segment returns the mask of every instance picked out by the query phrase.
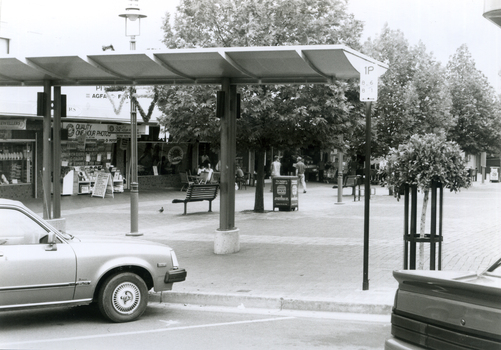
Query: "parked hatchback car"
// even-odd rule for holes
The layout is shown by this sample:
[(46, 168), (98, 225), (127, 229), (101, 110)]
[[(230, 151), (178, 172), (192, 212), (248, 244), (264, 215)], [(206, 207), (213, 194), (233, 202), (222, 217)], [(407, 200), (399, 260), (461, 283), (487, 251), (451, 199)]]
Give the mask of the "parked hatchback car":
[(396, 293), (392, 316), (392, 337), (385, 342), (385, 350), (406, 349), (480, 349), (485, 350), (501, 349), (501, 258), (484, 272), (480, 274), (460, 272), (436, 271), (394, 271), (394, 277), (400, 282)]
[(171, 290), (174, 283), (184, 281), (187, 274), (185, 269), (180, 268), (174, 251), (166, 245), (132, 238), (114, 239), (99, 237), (90, 237), (78, 238), (69, 234), (61, 233), (18, 201), (0, 199), (0, 310), (8, 310), (50, 306), (70, 306), (96, 303), (104, 317), (115, 322), (125, 322), (137, 319), (146, 310), (148, 299), (148, 291), (152, 289), (157, 292)]

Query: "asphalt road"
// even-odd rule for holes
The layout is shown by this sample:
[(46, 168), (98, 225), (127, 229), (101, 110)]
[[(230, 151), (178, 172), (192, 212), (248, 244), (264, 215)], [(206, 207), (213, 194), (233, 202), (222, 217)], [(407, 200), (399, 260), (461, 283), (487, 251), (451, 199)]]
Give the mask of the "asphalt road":
[(0, 314), (0, 349), (54, 349), (74, 350), (83, 349), (151, 349), (158, 348), (181, 349), (333, 349), (382, 349), (385, 339), (390, 335), (390, 321), (388, 316), (310, 312), (291, 312), (238, 308), (221, 308), (193, 306), (178, 304), (151, 304), (140, 320), (130, 323), (117, 324), (104, 321), (97, 311), (89, 307), (65, 308), (57, 308), (41, 310), (7, 312)]

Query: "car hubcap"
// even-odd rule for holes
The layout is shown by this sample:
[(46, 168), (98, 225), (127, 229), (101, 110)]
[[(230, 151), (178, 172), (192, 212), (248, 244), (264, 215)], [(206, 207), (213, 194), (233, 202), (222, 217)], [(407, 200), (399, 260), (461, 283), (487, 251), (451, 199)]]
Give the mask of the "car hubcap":
[(135, 284), (128, 282), (124, 282), (116, 287), (113, 293), (113, 305), (115, 309), (120, 313), (124, 314), (128, 314), (132, 313), (136, 309), (140, 302), (141, 298), (140, 290)]

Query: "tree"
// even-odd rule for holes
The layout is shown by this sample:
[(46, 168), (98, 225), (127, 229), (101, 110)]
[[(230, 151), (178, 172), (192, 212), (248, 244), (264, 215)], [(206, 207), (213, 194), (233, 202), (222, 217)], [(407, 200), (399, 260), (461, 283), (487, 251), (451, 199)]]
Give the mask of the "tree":
[(201, 140), (210, 142), (216, 146), (220, 145), (220, 120), (215, 116), (216, 104), (216, 98), (215, 93), (216, 87), (195, 85), (181, 88), (173, 86), (163, 86), (158, 88), (159, 98), (157, 103), (159, 108), (163, 113), (158, 119), (159, 123), (165, 127), (170, 133), (173, 142), (187, 142), (195, 140)]
[[(463, 154), (458, 144), (452, 141), (445, 141), (444, 137), (440, 137), (434, 134), (428, 134), (424, 135), (413, 135), (408, 142), (401, 145), (396, 149), (392, 149), (388, 155), (387, 172), (389, 185), (393, 185), (395, 189), (394, 195), (399, 199), (405, 185), (416, 186), (424, 193), (421, 216), (420, 231), (421, 237), (424, 237), (426, 222), (426, 216), (429, 192), (433, 182), (441, 183), (443, 187), (456, 192), (462, 188), (468, 188), (471, 184), (470, 179)], [(420, 266), (422, 269), (423, 263), (423, 248), (421, 243), (420, 251), (421, 261)]]
[(477, 154), (484, 151), (499, 154), (501, 150), (501, 115), (499, 111), (499, 99), (483, 74), (475, 68), (475, 63), (466, 45), (462, 45), (456, 52), (447, 65), (447, 75), (452, 96), (452, 104), (451, 113), (456, 119), (456, 125), (448, 133), (449, 138), (457, 142), (466, 153)]
[(373, 147), (375, 156), (385, 156), (391, 148), (396, 148), (401, 144), (409, 140), (412, 135), (429, 133), (444, 134), (455, 124), (449, 113), (451, 103), (451, 99), (446, 81), (445, 70), (435, 59), (432, 54), (427, 53), (425, 46), (421, 43), (412, 48), (400, 30), (391, 30), (386, 23), (380, 36), (373, 40), (369, 39), (364, 45), (363, 51), (372, 57), (388, 64), (390, 69), (380, 78), (378, 101), (373, 112), (375, 134)]
[[(357, 49), (362, 27), (361, 23), (347, 13), (346, 1), (340, 0), (183, 0), (177, 9), (173, 26), (169, 25), (169, 14), (164, 24), (164, 42), (169, 48), (298, 45), (325, 44), (345, 44)], [(347, 83), (337, 82), (329, 86), (319, 86), (303, 85), (299, 86), (263, 85), (242, 87), (242, 118), (237, 121), (237, 145), (256, 151), (257, 164), (264, 164), (264, 151), (271, 147), (292, 149), (314, 145), (327, 149), (338, 141), (335, 136), (347, 129), (349, 107), (345, 102), (344, 92), (348, 87)], [(171, 134), (181, 134), (185, 138), (201, 137), (196, 103), (208, 106), (215, 96), (214, 90), (203, 98), (189, 96), (190, 92), (175, 94), (174, 90), (196, 91), (190, 88), (176, 87), (166, 96), (159, 98), (165, 103), (161, 109), (165, 115), (161, 122)], [(263, 185), (264, 169), (259, 166), (254, 211), (264, 211)], [(201, 120), (213, 124), (203, 131), (207, 133), (217, 131), (217, 121), (203, 109)], [(175, 99), (189, 99), (190, 109), (180, 108), (186, 104)], [(212, 134), (203, 137), (214, 139)]]

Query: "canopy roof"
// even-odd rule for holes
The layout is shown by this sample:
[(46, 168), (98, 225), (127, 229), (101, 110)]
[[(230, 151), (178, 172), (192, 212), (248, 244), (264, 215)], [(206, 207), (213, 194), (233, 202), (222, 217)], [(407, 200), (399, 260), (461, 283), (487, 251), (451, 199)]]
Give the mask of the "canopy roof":
[(223, 79), (228, 78), (232, 84), (263, 84), (328, 83), (338, 79), (358, 78), (363, 66), (369, 64), (377, 64), (380, 75), (387, 69), (386, 65), (343, 45), (323, 45), (318, 46), (252, 47), (211, 48), (203, 49), (177, 49), (157, 51), (117, 53), (108, 51), (85, 55), (62, 55), (19, 58), (9, 55), (0, 56), (0, 86), (43, 86), (44, 81), (50, 80), (53, 86), (157, 85), (168, 84), (221, 84)]

